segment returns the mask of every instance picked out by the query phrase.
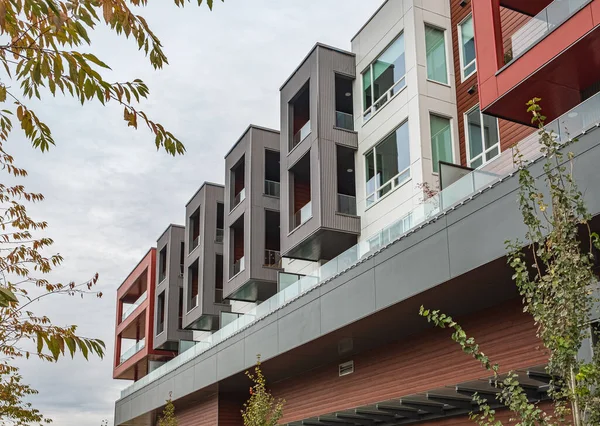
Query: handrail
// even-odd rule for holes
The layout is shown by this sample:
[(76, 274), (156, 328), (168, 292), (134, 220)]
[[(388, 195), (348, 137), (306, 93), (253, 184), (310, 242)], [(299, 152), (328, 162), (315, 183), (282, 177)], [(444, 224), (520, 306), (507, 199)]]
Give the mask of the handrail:
[(140, 339), (142, 340), (137, 341), (135, 345), (133, 346), (120, 356), (120, 364), (124, 363), (126, 361), (132, 357), (140, 351), (145, 347), (145, 338)]
[(122, 313), (121, 322), (122, 322), (132, 314), (147, 298), (147, 292), (144, 292), (139, 298), (124, 311)]
[(293, 136), (291, 149), (292, 149), (307, 137), (311, 132), (311, 122), (312, 121), (308, 120), (299, 131), (296, 132)]

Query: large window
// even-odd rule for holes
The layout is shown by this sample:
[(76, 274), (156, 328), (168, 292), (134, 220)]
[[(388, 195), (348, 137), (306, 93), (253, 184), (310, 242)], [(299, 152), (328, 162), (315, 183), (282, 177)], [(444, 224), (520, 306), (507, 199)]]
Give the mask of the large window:
[(409, 143), (408, 122), (406, 122), (366, 154), (366, 193), (367, 198), (366, 203), (368, 207), (406, 181), (410, 176), (410, 156)]
[(439, 161), (449, 162), (453, 162), (451, 127), (450, 119), (431, 114), (430, 118), (431, 142), (433, 169), (434, 174), (439, 172)]
[(448, 84), (448, 76), (446, 59), (445, 38), (445, 31), (431, 26), (426, 25), (425, 28), (426, 52), (427, 68), (427, 78), (430, 80), (446, 84)]
[(473, 168), (477, 168), (490, 161), (500, 154), (500, 147), (498, 123), (497, 118), (482, 114), (478, 106), (477, 106), (465, 114), (465, 124), (466, 138), (468, 145), (469, 166)]
[(461, 67), (461, 72), (462, 80), (464, 80), (473, 74), (476, 70), (476, 56), (474, 35), (473, 20), (470, 14), (458, 27), (458, 31), (460, 50), (459, 48)]
[(402, 33), (369, 67), (362, 75), (363, 81), (363, 116), (364, 120), (368, 120), (376, 111), (382, 107), (396, 94), (402, 90), (406, 85), (405, 76), (405, 53), (404, 36)]

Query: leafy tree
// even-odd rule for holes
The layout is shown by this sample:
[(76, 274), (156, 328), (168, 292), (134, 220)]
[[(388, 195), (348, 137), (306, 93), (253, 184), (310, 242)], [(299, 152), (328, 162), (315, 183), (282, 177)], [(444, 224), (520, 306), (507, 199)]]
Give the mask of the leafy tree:
[(166, 401), (166, 405), (164, 409), (161, 417), (159, 418), (157, 426), (178, 426), (178, 422), (175, 413), (175, 408), (173, 404), (170, 396), (168, 400)]
[(250, 394), (250, 398), (244, 403), (242, 415), (244, 426), (276, 426), (283, 415), (283, 408), (285, 401), (281, 399), (275, 399), (268, 390), (266, 386), (266, 380), (260, 367), (261, 363), (259, 356), (253, 373), (246, 370), (246, 375), (253, 383), (249, 390)]
[[(538, 124), (541, 152), (547, 157), (543, 167), (543, 177), (548, 195), (544, 195), (527, 167), (527, 161), (519, 152), (515, 159), (519, 169), (519, 205), (527, 231), (525, 237), (529, 244), (518, 241), (506, 243), (509, 250), (508, 261), (514, 272), (513, 278), (523, 299), (524, 311), (532, 315), (537, 326), (537, 333), (549, 357), (546, 369), (551, 378), (549, 394), (553, 401), (553, 410), (546, 412), (535, 403), (530, 403), (516, 373), (510, 371), (504, 378), (499, 375), (499, 366), (491, 361), (480, 349), (476, 342), (450, 317), (438, 311), (432, 311), (422, 308), (420, 313), (437, 326), (453, 330), (452, 339), (459, 344), (464, 352), (479, 361), (485, 369), (493, 373), (500, 392), (497, 399), (513, 412), (520, 425), (548, 425), (571, 424), (578, 426), (600, 425), (600, 346), (595, 348), (593, 360), (585, 361), (577, 357), (584, 340), (592, 337), (589, 325), (596, 300), (593, 295), (593, 287), (597, 281), (593, 269), (593, 247), (599, 245), (598, 235), (590, 231), (589, 224), (591, 217), (586, 208), (582, 195), (573, 177), (572, 152), (564, 154), (564, 147), (551, 131), (544, 129), (544, 118), (537, 98), (527, 103), (533, 116), (532, 122)], [(471, 416), (481, 425), (500, 425), (486, 399), (477, 397), (480, 412)], [(527, 252), (533, 261), (527, 260)]]
[[(33, 98), (41, 100), (59, 94), (74, 98), (83, 105), (95, 100), (105, 106), (109, 103), (121, 105), (126, 125), (136, 128), (142, 123), (151, 133), (157, 149), (163, 149), (171, 155), (184, 154), (185, 147), (172, 133), (141, 110), (137, 105), (150, 94), (147, 85), (139, 79), (125, 82), (110, 82), (103, 75), (110, 69), (108, 64), (87, 50), (91, 44), (89, 34), (99, 25), (104, 25), (118, 35), (131, 40), (146, 57), (156, 70), (168, 63), (159, 38), (154, 34), (139, 10), (148, 4), (147, 0), (0, 0), (0, 33), (3, 37), (0, 52), (0, 167), (6, 173), (2, 182), (13, 182), (28, 176), (25, 170), (14, 165), (14, 160), (6, 150), (7, 142), (15, 126), (20, 128), (33, 147), (45, 151), (55, 144), (50, 125), (26, 103)], [(97, 275), (85, 283), (51, 283), (45, 276), (64, 261), (60, 255), (48, 255), (53, 240), (42, 235), (47, 226), (47, 222), (34, 220), (28, 214), (26, 205), (43, 201), (44, 195), (26, 191), (23, 185), (0, 183), (0, 360), (0, 424), (22, 425), (50, 421), (24, 399), (37, 392), (23, 382), (19, 370), (14, 364), (15, 359), (33, 357), (52, 362), (63, 356), (79, 352), (87, 359), (89, 355), (104, 356), (104, 343), (99, 340), (76, 335), (76, 326), (58, 327), (48, 317), (34, 314), (35, 301), (58, 295), (81, 296), (88, 294), (102, 296), (94, 289), (98, 279)], [(189, 0), (173, 0), (176, 7), (183, 7)], [(206, 0), (206, 5), (212, 9), (213, 0)]]

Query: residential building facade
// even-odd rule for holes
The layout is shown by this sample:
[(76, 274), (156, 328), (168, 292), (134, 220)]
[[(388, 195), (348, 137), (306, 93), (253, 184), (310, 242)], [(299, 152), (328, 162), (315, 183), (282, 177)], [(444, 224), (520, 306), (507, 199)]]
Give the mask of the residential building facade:
[[(539, 96), (548, 119), (546, 125), (565, 143), (573, 139), (574, 178), (585, 194), (593, 231), (600, 230), (600, 198), (596, 165), (600, 158), (600, 87), (595, 38), (600, 19), (600, 0), (386, 0), (351, 40), (351, 52), (317, 43), (280, 88), (281, 132), (251, 125), (226, 155), (224, 184), (219, 196), (187, 205), (184, 244), (208, 233), (212, 239), (211, 222), (222, 223), (222, 251), (199, 251), (191, 261), (204, 262), (222, 253), (222, 286), (212, 278), (189, 282), (189, 261), (185, 260), (184, 301), (222, 289), (222, 299), (208, 297), (198, 316), (183, 318), (183, 334), (194, 329), (193, 342), (177, 348), (179, 355), (158, 368), (121, 378), (134, 379), (115, 404), (115, 425), (154, 425), (166, 398), (173, 397), (180, 425), (243, 425), (240, 413), (250, 384), (244, 372), (254, 365), (259, 354), (272, 393), (286, 401), (281, 425), (468, 425), (475, 392), (493, 401), (498, 390), (478, 363), (461, 352), (445, 330), (434, 329), (418, 314), (420, 306), (442, 310), (457, 318), (504, 374), (513, 369), (527, 386), (529, 401), (547, 401), (546, 353), (540, 351), (534, 321), (523, 310), (506, 257), (505, 241), (523, 237), (524, 227), (516, 201), (519, 179), (513, 172), (516, 146), (528, 161), (533, 177), (542, 175), (536, 128), (526, 114), (526, 101)], [(197, 206), (215, 204), (222, 200), (223, 219), (201, 219), (198, 232), (194, 228)], [(581, 53), (592, 60), (589, 66), (576, 66)], [(499, 418), (507, 420), (511, 414), (496, 403)], [(591, 347), (587, 341), (579, 356), (590, 357)], [(205, 314), (212, 318), (207, 328), (199, 318)]]

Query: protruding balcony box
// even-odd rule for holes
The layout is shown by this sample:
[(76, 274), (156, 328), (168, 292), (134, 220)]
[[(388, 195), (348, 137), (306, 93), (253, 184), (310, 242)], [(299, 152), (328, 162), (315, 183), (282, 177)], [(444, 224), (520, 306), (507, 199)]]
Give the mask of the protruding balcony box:
[[(472, 3), (476, 45), (480, 103), (482, 112), (525, 124), (531, 124), (531, 114), (526, 111), (526, 102), (535, 97), (542, 98), (543, 113), (549, 123), (598, 91), (600, 80), (600, 0), (474, 0)], [(501, 6), (522, 13), (519, 26), (502, 24)], [(581, 64), (584, 57), (585, 65)]]
[(223, 295), (223, 243), (224, 213), (224, 186), (207, 182), (202, 185), (186, 206), (186, 218), (183, 285), (184, 290), (183, 327), (187, 329), (209, 331), (218, 329), (220, 313), (231, 309), (228, 302), (224, 302)]
[(117, 290), (116, 330), (114, 359), (113, 378), (122, 379), (137, 380), (149, 373), (151, 361), (164, 362), (174, 357), (175, 353), (171, 351), (155, 350), (153, 345), (154, 337), (155, 304), (156, 248), (151, 248)]
[(356, 75), (355, 54), (320, 44), (317, 44), (281, 88), (281, 159), (282, 163), (281, 192), (282, 211), (281, 222), (281, 237), (282, 253), (285, 257), (312, 260), (331, 259), (356, 243), (360, 228), (360, 219), (356, 214), (355, 169), (354, 158), (358, 145), (357, 134), (354, 130), (353, 97), (353, 85)]
[(185, 227), (171, 224), (159, 238), (157, 242), (157, 252), (156, 273), (157, 281), (155, 295), (155, 321), (154, 328), (155, 332), (154, 349), (163, 349), (177, 351), (180, 340), (193, 340), (192, 332), (183, 330), (183, 284), (185, 253)]
[[(225, 297), (231, 300), (249, 301), (253, 302), (266, 300), (277, 291), (277, 272), (280, 268), (279, 214), (280, 176), (279, 131), (250, 125), (226, 156), (225, 214), (224, 255)], [(244, 193), (245, 198), (240, 201), (239, 193)]]

